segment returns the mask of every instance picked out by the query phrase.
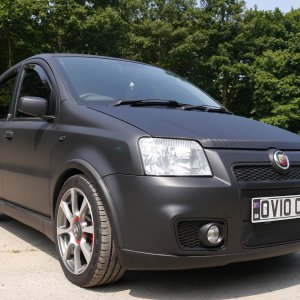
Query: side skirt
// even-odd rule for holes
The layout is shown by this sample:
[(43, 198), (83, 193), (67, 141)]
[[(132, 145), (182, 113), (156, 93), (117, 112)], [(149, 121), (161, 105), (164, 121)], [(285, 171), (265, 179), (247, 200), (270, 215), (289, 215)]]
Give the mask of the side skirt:
[(0, 199), (0, 211), (9, 216), (35, 229), (46, 235), (50, 240), (55, 241), (54, 234), (54, 225), (52, 220), (51, 219), (29, 210), (16, 205), (4, 200)]

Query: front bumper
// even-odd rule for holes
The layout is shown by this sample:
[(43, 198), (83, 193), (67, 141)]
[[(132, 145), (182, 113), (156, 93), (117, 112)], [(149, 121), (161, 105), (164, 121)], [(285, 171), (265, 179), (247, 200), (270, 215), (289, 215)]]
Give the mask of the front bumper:
[(237, 253), (203, 256), (199, 255), (195, 256), (190, 255), (186, 256), (166, 255), (162, 254), (144, 253), (123, 249), (119, 251), (122, 264), (126, 269), (133, 270), (167, 270), (190, 269), (223, 266), (232, 263), (263, 259), (268, 258), (289, 254), (300, 250), (300, 242), (296, 243), (268, 248), (264, 249), (254, 250)]
[[(206, 150), (210, 162), (214, 173), (214, 177), (203, 178), (199, 177), (156, 177), (146, 176), (112, 175), (106, 176), (104, 180), (113, 201), (115, 215), (110, 216), (116, 230), (116, 243), (119, 249), (119, 257), (124, 267), (128, 269), (183, 269), (225, 265), (234, 262), (259, 259), (291, 253), (300, 250), (300, 232), (291, 238), (279, 239), (273, 238), (272, 224), (261, 224), (265, 238), (254, 231), (247, 232), (245, 239), (245, 226), (249, 227), (251, 195), (272, 196), (300, 194), (300, 182), (296, 180), (271, 182), (256, 182), (238, 183), (233, 173), (233, 166), (238, 163), (257, 164), (269, 162), (267, 151), (232, 151), (226, 150), (214, 151)], [(176, 223), (180, 220), (202, 220), (222, 222), (226, 228), (225, 243), (219, 248), (211, 248), (199, 247), (187, 249), (183, 247), (178, 238)], [(299, 153), (294, 152), (289, 155), (291, 163), (298, 163)], [(255, 235), (260, 237), (260, 244), (255, 245)], [(292, 225), (300, 226), (300, 220), (296, 219)], [(282, 222), (285, 231), (289, 230), (287, 223)], [(250, 246), (245, 244), (245, 240), (253, 242)], [(273, 222), (278, 227), (279, 222)]]

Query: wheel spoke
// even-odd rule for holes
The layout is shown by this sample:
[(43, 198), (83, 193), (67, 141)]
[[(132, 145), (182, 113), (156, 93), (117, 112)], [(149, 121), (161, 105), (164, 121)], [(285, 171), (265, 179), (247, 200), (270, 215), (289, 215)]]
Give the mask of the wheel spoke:
[(63, 201), (60, 204), (60, 208), (61, 208), (65, 216), (68, 220), (71, 223), (73, 216), (71, 212), (67, 203)]
[(92, 234), (94, 234), (94, 226), (89, 226), (85, 227), (82, 227), (82, 232)]
[(80, 256), (80, 252), (81, 250), (79, 245), (75, 245), (74, 252), (74, 268), (75, 274), (78, 274), (80, 270), (82, 267)]
[(90, 262), (91, 258), (91, 249), (89, 245), (88, 245), (84, 239), (82, 239), (80, 245), (80, 247), (87, 262), (87, 264)]
[(69, 260), (70, 258), (70, 256), (72, 252), (74, 244), (71, 242), (70, 241), (67, 245), (67, 246), (64, 253), (63, 252), (63, 257), (65, 261)]
[(79, 214), (80, 219), (84, 219), (85, 216), (89, 209), (88, 201), (86, 197), (84, 196), (82, 204), (80, 209)]
[(78, 213), (79, 209), (78, 208), (78, 194), (74, 188), (73, 187), (70, 191), (71, 195), (71, 201), (72, 211), (74, 216)]
[(58, 235), (69, 234), (71, 230), (70, 226), (69, 228), (63, 228), (57, 227), (57, 235), (60, 236)]

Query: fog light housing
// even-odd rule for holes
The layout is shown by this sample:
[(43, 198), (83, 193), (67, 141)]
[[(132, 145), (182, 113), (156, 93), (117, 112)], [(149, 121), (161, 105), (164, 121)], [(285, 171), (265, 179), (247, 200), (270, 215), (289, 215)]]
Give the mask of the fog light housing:
[(213, 223), (208, 223), (200, 228), (199, 232), (199, 236), (201, 244), (207, 247), (213, 247), (220, 246), (222, 243), (224, 239), (223, 230), (223, 228), (221, 224)]

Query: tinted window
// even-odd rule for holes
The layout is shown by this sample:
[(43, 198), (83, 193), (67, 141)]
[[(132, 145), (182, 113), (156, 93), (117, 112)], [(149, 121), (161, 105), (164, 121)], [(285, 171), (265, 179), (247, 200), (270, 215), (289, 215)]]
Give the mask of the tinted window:
[[(51, 95), (51, 91), (50, 82), (45, 72), (41, 66), (33, 64), (29, 64), (24, 67), (23, 78), (20, 91), (19, 98), (24, 96), (28, 96), (39, 97), (43, 98), (50, 102)], [(19, 117), (21, 116), (25, 116), (21, 113), (17, 112), (17, 116)]]
[(100, 58), (78, 57), (60, 57), (57, 58), (65, 73), (80, 103), (85, 104), (88, 102), (95, 102), (103, 104), (108, 104), (120, 99), (152, 99), (175, 100), (181, 103), (196, 105), (203, 105), (220, 106), (214, 100), (202, 91), (182, 78), (168, 71), (155, 67), (132, 62)]
[(50, 101), (51, 89), (49, 84), (49, 80), (44, 70), (38, 65), (31, 64), (25, 66), (22, 85), (21, 88), (19, 97), (26, 96), (31, 96), (44, 98), (49, 101)]
[(13, 95), (16, 78), (17, 74), (16, 74), (10, 78), (0, 85), (0, 118), (2, 119), (6, 118), (8, 113), (10, 104), (13, 98)]

